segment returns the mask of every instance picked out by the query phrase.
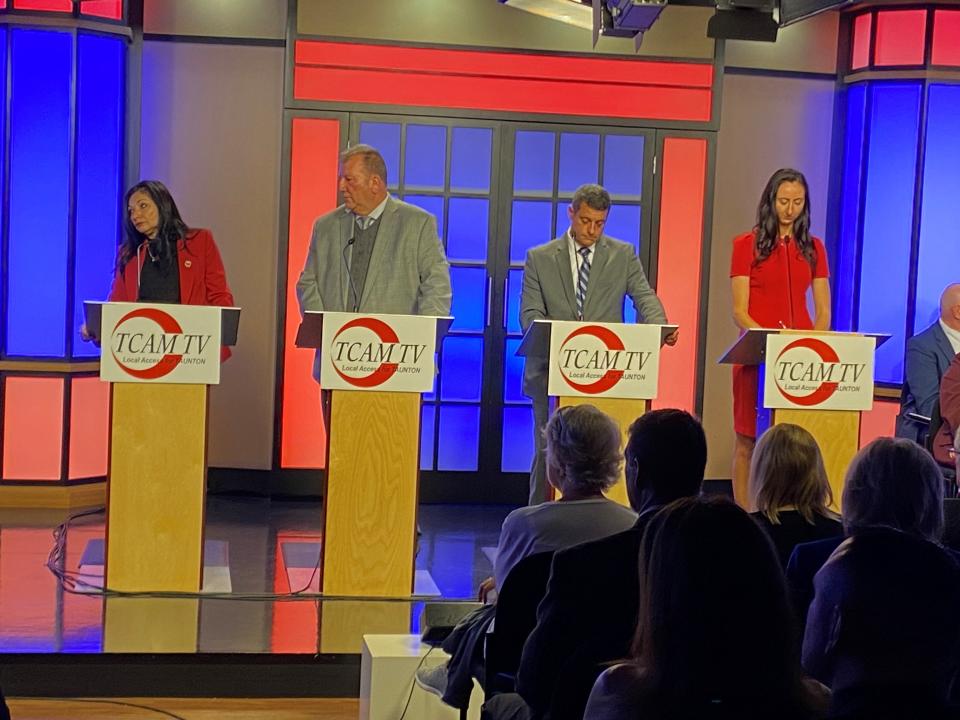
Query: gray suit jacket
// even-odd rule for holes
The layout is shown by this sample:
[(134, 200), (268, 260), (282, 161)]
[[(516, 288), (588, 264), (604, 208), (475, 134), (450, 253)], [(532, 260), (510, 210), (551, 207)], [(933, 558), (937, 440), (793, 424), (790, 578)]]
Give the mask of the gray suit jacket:
[[(437, 231), (434, 216), (418, 207), (389, 197), (382, 215), (358, 310), (365, 313), (449, 315), (452, 295), (449, 268)], [(315, 220), (309, 254), (297, 285), (297, 292), (301, 311), (352, 311), (349, 300), (348, 242), (354, 237), (355, 217), (341, 206)]]
[[(641, 263), (632, 245), (604, 235), (596, 243), (584, 305), (584, 320), (598, 322), (623, 322), (623, 298), (629, 294), (642, 322), (662, 324), (668, 321), (662, 304), (648, 283)], [(520, 313), (521, 328), (525, 331), (537, 319), (577, 321), (576, 298), (573, 282), (568, 238), (564, 235), (559, 238), (528, 250), (525, 263)], [(524, 392), (532, 398), (534, 393), (546, 394), (547, 362), (527, 357), (524, 375)]]

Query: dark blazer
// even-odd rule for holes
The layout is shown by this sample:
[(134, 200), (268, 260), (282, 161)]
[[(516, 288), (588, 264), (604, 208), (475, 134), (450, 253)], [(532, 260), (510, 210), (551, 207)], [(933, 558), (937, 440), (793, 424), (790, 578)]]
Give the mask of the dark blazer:
[(839, 536), (843, 534), (842, 524), (838, 518), (815, 515), (813, 524), (807, 522), (797, 510), (779, 511), (779, 524), (773, 524), (766, 516), (759, 512), (755, 512), (750, 515), (763, 528), (774, 544), (781, 566), (785, 568), (796, 545)]
[(633, 640), (639, 608), (639, 550), (644, 529), (653, 513), (647, 512), (640, 516), (633, 528), (609, 537), (557, 552), (554, 557), (546, 594), (538, 609), (536, 626), (524, 646), (517, 678), (517, 690), (538, 717), (550, 712), (551, 720), (581, 717), (594, 682), (602, 670), (601, 663), (627, 657)]
[[(786, 578), (801, 629), (805, 627), (808, 611), (814, 596), (814, 578), (835, 550), (846, 538), (841, 536), (797, 545), (791, 555), (786, 567)], [(947, 548), (947, 552), (960, 564), (960, 552)]]
[[(632, 245), (602, 234), (595, 246), (584, 305), (584, 318), (588, 321), (618, 323), (623, 321), (623, 300), (629, 295), (642, 322), (665, 324), (667, 320), (663, 305), (649, 284), (640, 261)], [(569, 241), (566, 233), (550, 242), (530, 249), (525, 258), (520, 314), (521, 327), (525, 332), (536, 319), (577, 321), (576, 295), (573, 283)], [(524, 392), (529, 396), (546, 393), (547, 359), (526, 358), (524, 375)]]
[(896, 436), (920, 441), (925, 426), (914, 421), (907, 417), (908, 412), (930, 416), (939, 392), (940, 381), (955, 354), (951, 345), (938, 320), (925, 330), (909, 339), (906, 344), (905, 375), (901, 398), (901, 408), (896, 425)]

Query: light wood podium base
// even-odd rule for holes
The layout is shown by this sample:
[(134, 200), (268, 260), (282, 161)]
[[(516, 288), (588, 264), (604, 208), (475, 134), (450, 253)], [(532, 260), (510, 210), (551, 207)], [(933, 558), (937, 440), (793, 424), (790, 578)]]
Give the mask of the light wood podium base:
[[(646, 400), (615, 398), (593, 398), (582, 396), (563, 396), (558, 398), (557, 403), (558, 407), (588, 404), (594, 406), (614, 419), (621, 429), (621, 450), (625, 447), (628, 429), (636, 418), (646, 413), (650, 407), (650, 402)], [(624, 471), (622, 468), (618, 482), (605, 494), (611, 499), (625, 506), (629, 507), (624, 478)]]
[(324, 506), (322, 593), (330, 595), (381, 597), (409, 595), (413, 588), (415, 543), (419, 468), (420, 395), (416, 393), (335, 390), (331, 392), (329, 451)]
[(199, 600), (187, 598), (147, 598), (109, 597), (104, 600), (103, 653), (143, 653), (147, 652), (170, 653), (196, 653), (198, 649), (199, 625)]
[(204, 512), (206, 488), (206, 434), (208, 387), (204, 385), (117, 383), (112, 386), (112, 411), (106, 542), (106, 587), (112, 590), (198, 592), (201, 588)]
[(825, 411), (793, 409), (771, 409), (771, 424), (792, 423), (802, 427), (812, 434), (820, 448), (834, 500), (830, 508), (840, 513), (845, 474), (859, 447), (860, 411)]

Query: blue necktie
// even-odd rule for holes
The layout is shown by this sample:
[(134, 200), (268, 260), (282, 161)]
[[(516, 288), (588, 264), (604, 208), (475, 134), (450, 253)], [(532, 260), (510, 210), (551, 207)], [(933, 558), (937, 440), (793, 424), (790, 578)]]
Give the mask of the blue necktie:
[(582, 320), (586, 294), (591, 265), (589, 259), (590, 247), (581, 247), (578, 251), (582, 258), (578, 273), (576, 293), (576, 306), (578, 318)]

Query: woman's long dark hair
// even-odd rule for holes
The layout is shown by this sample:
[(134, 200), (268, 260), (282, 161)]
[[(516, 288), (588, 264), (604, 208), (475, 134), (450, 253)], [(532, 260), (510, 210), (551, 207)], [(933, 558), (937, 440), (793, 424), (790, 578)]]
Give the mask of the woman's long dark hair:
[(646, 694), (655, 707), (720, 702), (729, 708), (766, 709), (776, 712), (768, 717), (806, 717), (811, 703), (802, 680), (797, 626), (777, 556), (764, 531), (748, 514), (730, 501), (717, 498), (686, 498), (673, 502), (652, 519), (645, 532), (640, 553), (640, 615), (632, 654), (643, 672)]
[(776, 210), (776, 195), (783, 182), (800, 182), (804, 188), (805, 202), (801, 215), (794, 221), (793, 237), (798, 249), (810, 264), (811, 268), (815, 268), (817, 257), (810, 231), (810, 196), (807, 181), (802, 173), (792, 168), (781, 168), (774, 173), (768, 181), (760, 200), (757, 212), (757, 223), (754, 229), (755, 264), (762, 262), (770, 255), (779, 239), (779, 222)]
[(178, 240), (187, 238), (189, 229), (181, 217), (178, 208), (169, 191), (163, 183), (153, 180), (146, 180), (133, 185), (125, 194), (123, 207), (126, 235), (118, 251), (117, 267), (120, 272), (131, 259), (136, 258), (140, 247), (149, 238), (138, 231), (131, 221), (128, 209), (130, 198), (139, 191), (143, 191), (151, 198), (158, 208), (157, 238), (152, 242), (152, 253), (158, 260), (162, 267), (169, 267), (173, 250)]

